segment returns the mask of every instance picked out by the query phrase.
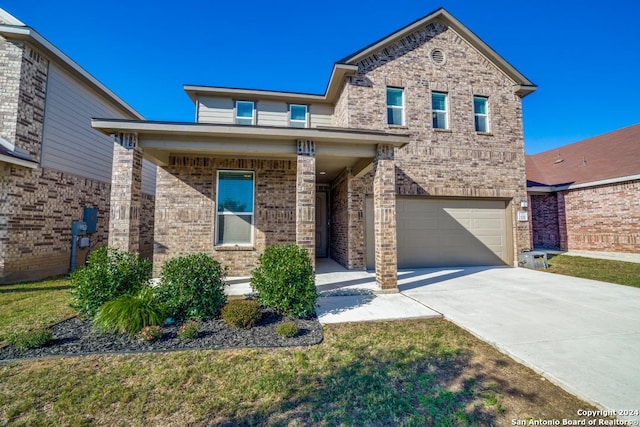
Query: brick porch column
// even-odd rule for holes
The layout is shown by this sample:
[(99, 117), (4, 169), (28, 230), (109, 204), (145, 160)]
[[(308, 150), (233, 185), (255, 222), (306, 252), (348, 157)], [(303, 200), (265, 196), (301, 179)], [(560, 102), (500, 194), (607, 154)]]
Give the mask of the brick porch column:
[(297, 143), (297, 180), (296, 203), (296, 244), (308, 251), (315, 266), (315, 208), (316, 198), (315, 153), (315, 142), (310, 140), (299, 140)]
[(142, 199), (141, 179), (142, 173), (142, 153), (137, 147), (137, 135), (128, 133), (117, 134), (113, 150), (112, 179), (111, 187), (110, 204), (109, 237), (108, 242), (109, 246), (132, 252), (139, 253), (140, 241), (140, 219)]
[(559, 243), (559, 250), (568, 250), (568, 240), (567, 227), (566, 214), (565, 193), (561, 191), (556, 192), (557, 202), (557, 217), (558, 221)]
[(374, 162), (374, 180), (373, 184), (374, 210), (375, 271), (377, 283), (383, 291), (397, 291), (397, 248), (396, 225), (396, 191), (395, 184), (396, 178), (395, 171), (394, 150), (393, 146), (380, 144), (377, 148), (376, 158)]

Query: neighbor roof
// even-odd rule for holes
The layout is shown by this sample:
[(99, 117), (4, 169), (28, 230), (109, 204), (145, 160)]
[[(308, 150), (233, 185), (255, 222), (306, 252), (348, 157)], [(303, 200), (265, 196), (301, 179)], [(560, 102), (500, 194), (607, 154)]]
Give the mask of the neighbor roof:
[(640, 174), (640, 123), (631, 126), (534, 155), (526, 155), (526, 173), (529, 187), (540, 185), (553, 186), (588, 183), (623, 177), (630, 177)]

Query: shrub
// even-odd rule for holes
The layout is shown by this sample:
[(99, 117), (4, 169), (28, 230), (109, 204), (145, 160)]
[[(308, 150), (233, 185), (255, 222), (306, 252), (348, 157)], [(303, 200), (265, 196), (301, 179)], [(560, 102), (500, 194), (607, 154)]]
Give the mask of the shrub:
[(123, 295), (111, 301), (104, 303), (98, 310), (94, 319), (94, 325), (100, 332), (107, 332), (126, 333), (133, 336), (145, 327), (150, 326), (162, 325), (164, 318), (164, 308), (155, 296), (150, 288), (144, 288), (135, 295)]
[(253, 300), (236, 300), (230, 302), (223, 307), (221, 313), (223, 320), (228, 324), (240, 328), (249, 329), (261, 319), (261, 312), (258, 303)]
[(185, 340), (195, 339), (198, 335), (199, 331), (199, 326), (198, 322), (194, 321), (188, 321), (181, 326), (178, 330), (177, 335), (180, 339)]
[(226, 296), (224, 290), (226, 269), (217, 261), (205, 254), (201, 253), (173, 258), (164, 264), (161, 274), (161, 284), (155, 290), (160, 299), (165, 305), (168, 315), (179, 321), (190, 319), (207, 319), (215, 317), (219, 314), (221, 308), (226, 302)]
[(135, 293), (145, 285), (151, 274), (152, 265), (150, 261), (140, 257), (136, 254), (126, 252), (112, 248), (101, 248), (90, 253), (88, 260), (88, 265), (75, 271), (71, 276), (71, 284), (76, 287), (70, 291), (72, 300), (71, 307), (86, 317), (93, 317), (99, 308), (106, 302), (128, 293)]
[(136, 336), (140, 339), (144, 341), (151, 342), (162, 337), (163, 333), (162, 327), (157, 325), (152, 326), (146, 326), (140, 330)]
[(42, 347), (49, 343), (52, 338), (52, 334), (51, 329), (40, 327), (39, 328), (17, 331), (9, 335), (8, 342), (13, 345), (16, 350), (28, 350)]
[(252, 272), (251, 285), (254, 291), (256, 299), (261, 305), (275, 309), (278, 313), (291, 317), (305, 317), (313, 314), (317, 298), (317, 292), (315, 286), (315, 278), (312, 261), (307, 251), (295, 245), (276, 245), (268, 247), (259, 258), (259, 267)]
[(285, 338), (290, 338), (295, 336), (299, 332), (297, 325), (292, 321), (289, 321), (278, 324), (275, 329), (275, 330), (278, 335)]

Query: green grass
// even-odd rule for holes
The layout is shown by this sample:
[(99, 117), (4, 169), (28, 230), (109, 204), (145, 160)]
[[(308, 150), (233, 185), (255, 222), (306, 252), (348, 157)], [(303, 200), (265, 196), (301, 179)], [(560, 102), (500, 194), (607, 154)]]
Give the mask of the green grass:
[(75, 311), (69, 307), (69, 291), (71, 287), (68, 280), (63, 279), (38, 282), (26, 283), (11, 285), (0, 285), (0, 343), (6, 340), (9, 334), (19, 329), (50, 325), (74, 315)]
[(549, 256), (549, 272), (571, 276), (596, 280), (612, 283), (635, 287), (640, 287), (640, 263), (618, 261), (563, 255)]
[[(0, 366), (0, 425), (33, 426), (64, 425), (147, 425), (176, 426), (192, 425), (337, 426), (466, 426), (509, 425), (511, 419), (539, 418), (548, 419), (575, 418), (576, 410), (590, 407), (451, 323), (440, 319), (388, 322), (374, 322), (325, 326), (323, 344), (303, 348), (218, 350), (54, 358), (22, 361)], [(3, 287), (2, 300), (2, 314), (12, 325), (54, 322), (69, 315), (67, 281), (56, 281)]]

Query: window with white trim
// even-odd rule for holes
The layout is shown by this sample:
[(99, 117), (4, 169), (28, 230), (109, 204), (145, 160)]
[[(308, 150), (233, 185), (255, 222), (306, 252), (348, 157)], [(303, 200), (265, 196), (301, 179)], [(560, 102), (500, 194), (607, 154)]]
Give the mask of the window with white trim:
[(438, 92), (432, 92), (431, 98), (432, 104), (432, 124), (434, 129), (448, 129), (448, 102), (446, 93)]
[(254, 124), (255, 110), (255, 105), (253, 101), (236, 101), (235, 108), (235, 124), (250, 125)]
[(404, 90), (401, 88), (391, 87), (387, 87), (386, 93), (387, 103), (387, 116), (389, 125), (396, 125), (400, 126), (404, 125)]
[(254, 203), (254, 172), (237, 170), (219, 170), (217, 176), (216, 213), (216, 245), (251, 245), (253, 241)]
[(290, 127), (303, 128), (307, 128), (308, 118), (308, 109), (306, 105), (291, 104), (289, 108), (289, 123)]
[(487, 97), (478, 96), (474, 96), (474, 110), (475, 132), (489, 132), (488, 100)]

